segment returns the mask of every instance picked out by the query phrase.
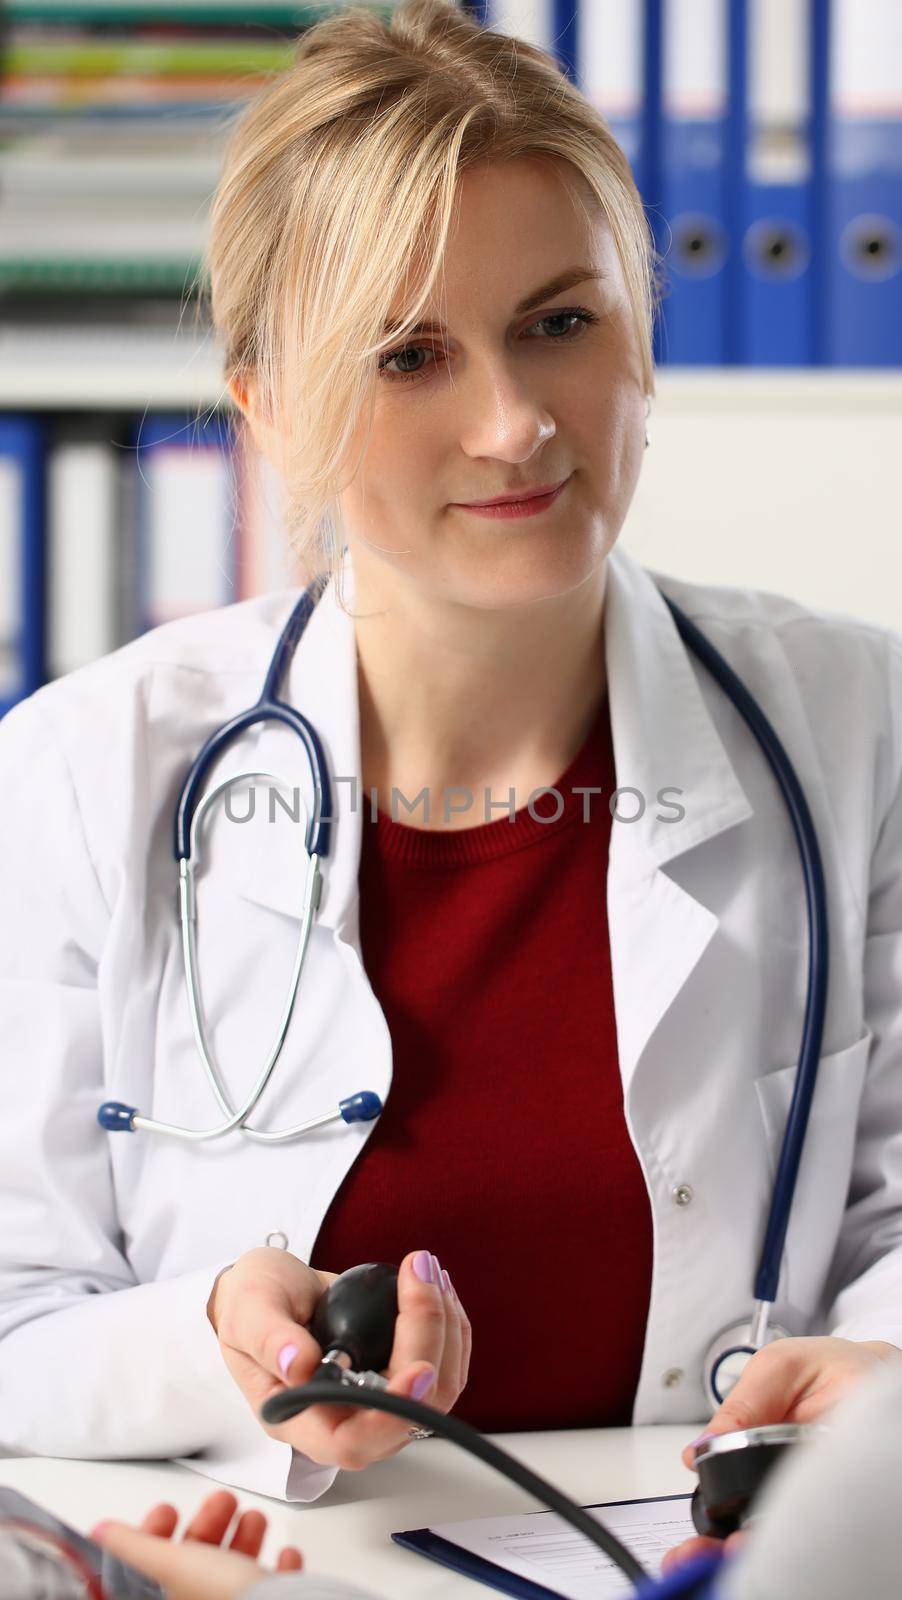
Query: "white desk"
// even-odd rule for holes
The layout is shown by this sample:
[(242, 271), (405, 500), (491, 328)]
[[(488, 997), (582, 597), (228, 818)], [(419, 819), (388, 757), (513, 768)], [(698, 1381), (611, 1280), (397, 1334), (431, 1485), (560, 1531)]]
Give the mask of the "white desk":
[[(391, 1600), (413, 1595), (422, 1600), (472, 1600), (479, 1591), (473, 1583), (391, 1543), (389, 1533), (440, 1522), (538, 1509), (536, 1501), (481, 1463), (441, 1439), (414, 1442), (394, 1458), (356, 1473), (342, 1473), (322, 1499), (306, 1507), (235, 1490), (241, 1509), (256, 1505), (269, 1519), (261, 1560), (270, 1567), (283, 1544), (293, 1543), (303, 1551), (307, 1570), (353, 1580)], [(691, 1425), (608, 1430), (594, 1429), (490, 1436), (533, 1469), (555, 1482), (581, 1503), (691, 1491), (696, 1479), (680, 1462), (680, 1449), (694, 1435)], [(155, 1501), (165, 1500), (189, 1514), (220, 1484), (171, 1463), (71, 1461), (52, 1457), (0, 1458), (0, 1482), (28, 1495), (86, 1534), (104, 1516), (136, 1523)]]

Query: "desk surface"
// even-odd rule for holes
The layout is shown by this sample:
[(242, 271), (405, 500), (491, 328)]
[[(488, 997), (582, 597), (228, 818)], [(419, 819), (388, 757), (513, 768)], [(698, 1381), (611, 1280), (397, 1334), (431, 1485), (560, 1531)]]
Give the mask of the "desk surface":
[[(390, 1600), (416, 1595), (421, 1600), (473, 1600), (478, 1591), (471, 1582), (391, 1543), (390, 1533), (447, 1521), (536, 1510), (536, 1500), (448, 1442), (435, 1438), (413, 1443), (395, 1457), (356, 1473), (341, 1473), (329, 1491), (311, 1506), (285, 1502), (235, 1490), (241, 1509), (257, 1506), (269, 1520), (261, 1560), (270, 1568), (283, 1544), (293, 1543), (303, 1551), (308, 1571), (353, 1580)], [(691, 1491), (696, 1479), (680, 1462), (680, 1450), (694, 1432), (690, 1425), (625, 1429), (595, 1429), (491, 1435), (499, 1444), (582, 1503)], [(224, 1486), (171, 1462), (103, 1462), (32, 1457), (0, 1459), (0, 1482), (31, 1497), (86, 1534), (103, 1516), (137, 1523), (153, 1503), (164, 1499), (188, 1515), (208, 1493)]]

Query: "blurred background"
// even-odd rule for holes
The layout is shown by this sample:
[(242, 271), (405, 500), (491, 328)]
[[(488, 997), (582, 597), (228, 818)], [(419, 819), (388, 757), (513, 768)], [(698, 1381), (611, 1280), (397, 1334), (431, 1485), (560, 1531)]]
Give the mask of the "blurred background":
[[(755, 586), (902, 629), (902, 0), (479, 0), (465, 7), (482, 23), (542, 44), (609, 120), (633, 167), (665, 265), (666, 291), (656, 343), (658, 386), (640, 484), (621, 539), (648, 567), (701, 581)], [(229, 119), (269, 77), (287, 66), (298, 33), (341, 5), (225, 0), (8, 0), (0, 12), (0, 714), (24, 694), (167, 619), (305, 581), (287, 546), (279, 483), (264, 465), (256, 483), (227, 440), (221, 354), (190, 297)]]

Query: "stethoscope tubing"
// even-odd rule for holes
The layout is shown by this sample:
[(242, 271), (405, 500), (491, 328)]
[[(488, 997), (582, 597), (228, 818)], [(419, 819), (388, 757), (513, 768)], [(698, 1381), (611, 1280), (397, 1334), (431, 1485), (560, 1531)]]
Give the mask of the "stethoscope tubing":
[(824, 871), (815, 826), (805, 797), (791, 761), (772, 724), (723, 656), (673, 601), (664, 596), (681, 636), (731, 699), (753, 733), (777, 781), (791, 819), (803, 870), (809, 936), (808, 983), (798, 1066), (780, 1154), (769, 1216), (754, 1288), (756, 1302), (775, 1302), (783, 1251), (817, 1077), (827, 999), (829, 965), (828, 922)]

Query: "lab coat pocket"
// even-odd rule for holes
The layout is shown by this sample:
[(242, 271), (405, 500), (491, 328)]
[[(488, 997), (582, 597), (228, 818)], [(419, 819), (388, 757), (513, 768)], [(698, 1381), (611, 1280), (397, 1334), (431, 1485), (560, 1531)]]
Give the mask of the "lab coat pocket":
[[(813, 1314), (818, 1307), (843, 1218), (853, 1165), (860, 1100), (873, 1036), (867, 1029), (863, 1037), (840, 1050), (821, 1056), (787, 1236), (779, 1298), (807, 1316)], [(769, 1158), (771, 1179), (775, 1176), (798, 1068), (795, 1063), (758, 1078), (755, 1084)]]

